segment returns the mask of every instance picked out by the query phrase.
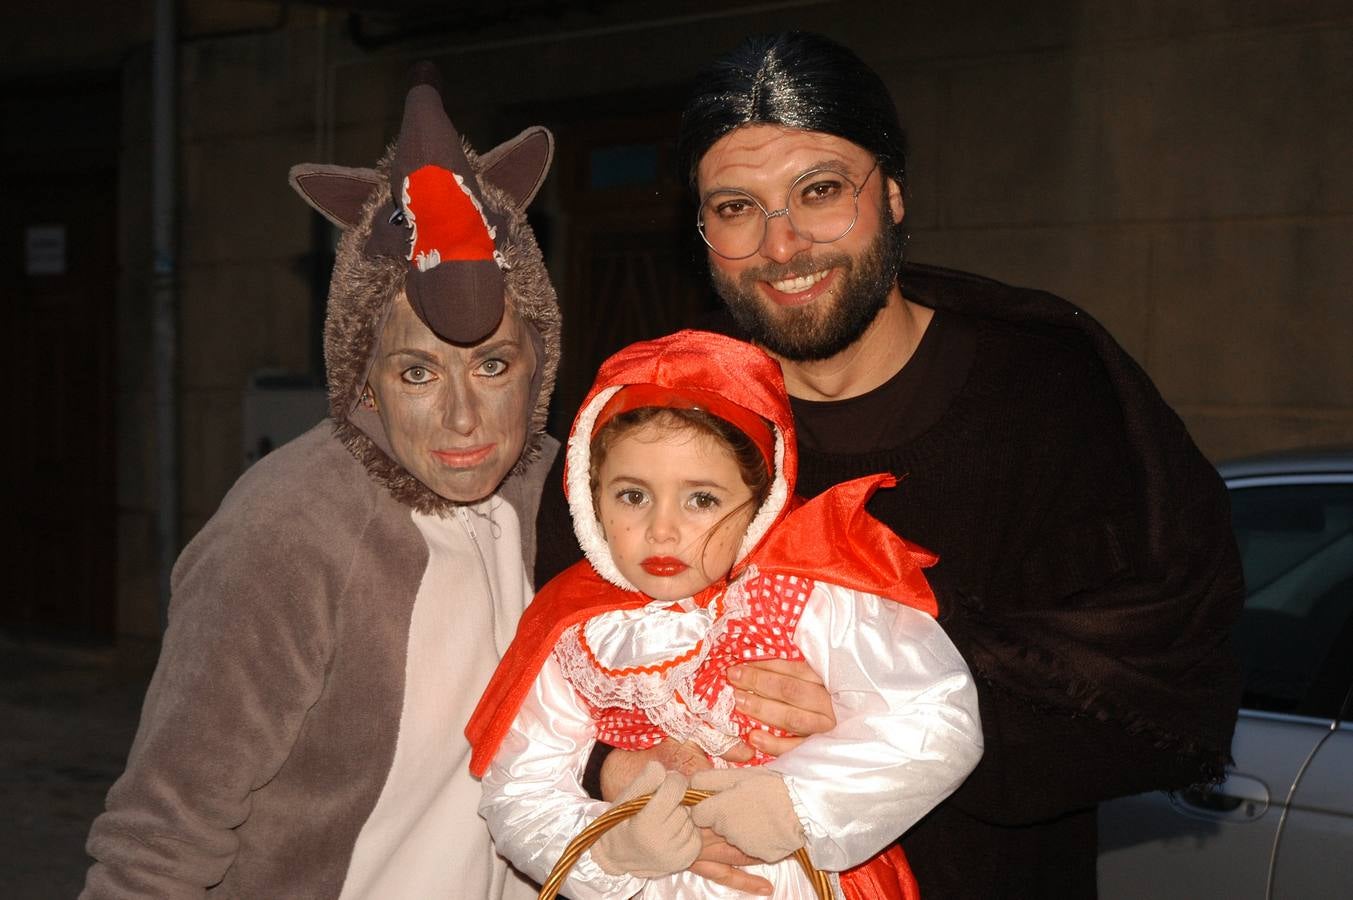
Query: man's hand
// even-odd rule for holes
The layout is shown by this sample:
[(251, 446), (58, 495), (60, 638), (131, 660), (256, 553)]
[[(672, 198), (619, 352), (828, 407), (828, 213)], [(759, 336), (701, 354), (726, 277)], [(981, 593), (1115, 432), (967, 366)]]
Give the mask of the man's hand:
[(744, 871), (741, 867), (755, 864), (759, 861), (745, 854), (730, 844), (711, 829), (701, 828), (699, 832), (703, 845), (698, 858), (689, 868), (691, 872), (730, 889), (754, 895), (771, 895), (773, 887), (768, 880)]
[[(735, 690), (735, 706), (742, 713), (753, 719), (789, 732), (790, 737), (779, 737), (763, 731), (755, 731), (748, 737), (755, 749), (772, 756), (780, 756), (797, 746), (807, 736), (828, 731), (836, 725), (830, 694), (817, 674), (805, 661), (768, 660), (730, 667), (726, 674)], [(743, 743), (722, 755), (732, 762), (745, 762), (753, 756), (752, 750)]]
[(600, 773), (601, 798), (612, 802), (640, 775), (649, 761), (659, 762), (666, 770), (679, 772), (688, 777), (695, 772), (713, 767), (706, 755), (694, 742), (680, 742), (667, 740), (649, 749), (632, 751), (612, 750), (603, 761)]

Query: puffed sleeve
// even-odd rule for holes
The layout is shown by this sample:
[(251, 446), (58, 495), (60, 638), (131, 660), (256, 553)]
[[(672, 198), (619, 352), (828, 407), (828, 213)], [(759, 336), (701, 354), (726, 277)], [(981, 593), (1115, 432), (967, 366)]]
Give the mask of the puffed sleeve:
[[(573, 837), (610, 806), (587, 796), (580, 785), (582, 771), (595, 742), (595, 726), (588, 711), (551, 655), (540, 672), (484, 777), (480, 814), (486, 819), (497, 850), (524, 874), (543, 883)], [(561, 892), (577, 900), (618, 900), (630, 897), (643, 888), (645, 879), (607, 874), (585, 853), (573, 866)]]
[(811, 858), (822, 869), (841, 870), (857, 865), (882, 849), (956, 789), (982, 756), (982, 740), (976, 691), (966, 664), (942, 629), (929, 615), (898, 603), (820, 582), (811, 594), (794, 638), (809, 665), (822, 677), (833, 698), (838, 724), (830, 731), (809, 737), (793, 750), (766, 765), (783, 775), (806, 832)]

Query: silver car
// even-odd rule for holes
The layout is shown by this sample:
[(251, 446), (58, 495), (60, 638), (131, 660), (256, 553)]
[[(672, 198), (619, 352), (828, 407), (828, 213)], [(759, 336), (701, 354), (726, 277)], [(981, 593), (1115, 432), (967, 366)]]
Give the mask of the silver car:
[(1224, 782), (1213, 789), (1139, 795), (1104, 804), (1100, 812), (1099, 889), (1102, 900), (1153, 898), (1265, 898), (1353, 898), (1353, 448), (1292, 452), (1240, 460), (1218, 466), (1229, 488), (1236, 536), (1243, 560), (1248, 596), (1235, 638), (1245, 675), (1245, 691), (1232, 749), (1235, 762)]

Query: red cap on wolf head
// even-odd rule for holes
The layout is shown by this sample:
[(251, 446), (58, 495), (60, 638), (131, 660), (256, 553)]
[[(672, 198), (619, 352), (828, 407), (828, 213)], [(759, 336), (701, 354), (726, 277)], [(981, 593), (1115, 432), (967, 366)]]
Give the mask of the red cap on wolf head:
[(401, 256), (411, 262), (404, 288), (414, 312), (438, 336), (453, 343), (473, 344), (487, 337), (498, 326), (504, 311), (504, 259), (496, 243), (507, 222), (484, 204), (479, 182), (465, 155), (460, 136), (443, 109), (439, 76), (433, 64), (424, 62), (415, 67), (390, 172), (391, 204), (378, 213), (364, 252), (372, 256)]

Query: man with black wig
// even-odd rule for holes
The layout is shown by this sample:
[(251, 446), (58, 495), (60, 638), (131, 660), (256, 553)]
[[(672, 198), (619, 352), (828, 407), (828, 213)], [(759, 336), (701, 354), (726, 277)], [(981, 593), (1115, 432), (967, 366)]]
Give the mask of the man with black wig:
[[(751, 38), (699, 76), (682, 122), (677, 156), (693, 192), (712, 282), (728, 308), (720, 328), (764, 346), (782, 364), (799, 432), (800, 492), (809, 497), (838, 482), (877, 471), (893, 471), (902, 484), (874, 496), (869, 510), (901, 535), (939, 553), (940, 563), (928, 572), (940, 601), (941, 621), (977, 677), (986, 748), (983, 760), (962, 787), (901, 839), (926, 899), (1096, 896), (1096, 804), (1117, 796), (1219, 780), (1226, 764), (1239, 700), (1239, 677), (1228, 636), (1242, 603), (1243, 585), (1223, 485), (1143, 371), (1088, 314), (1052, 294), (904, 261), (905, 139), (888, 88), (853, 52), (821, 36), (792, 32)], [(784, 685), (752, 671), (743, 709), (754, 713), (763, 693), (786, 698)], [(602, 781), (612, 783), (636, 761), (613, 753)], [(541, 560), (540, 580), (572, 560)]]

